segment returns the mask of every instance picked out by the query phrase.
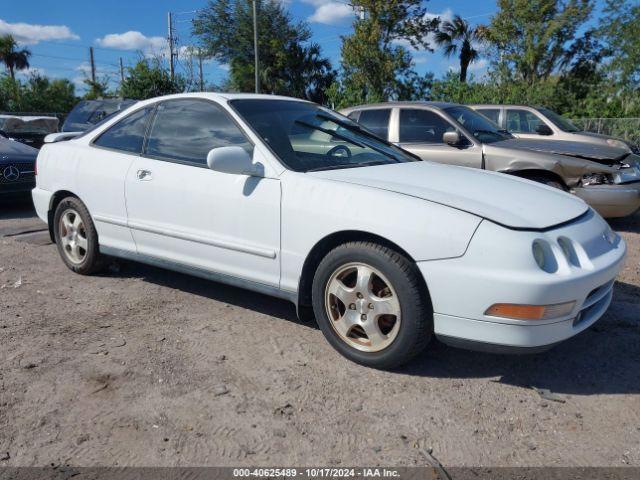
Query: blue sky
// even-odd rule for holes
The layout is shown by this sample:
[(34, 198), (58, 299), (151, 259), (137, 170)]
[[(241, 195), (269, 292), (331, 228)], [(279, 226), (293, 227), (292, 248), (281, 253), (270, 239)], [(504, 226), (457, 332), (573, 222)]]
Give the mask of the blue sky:
[[(206, 0), (114, 0), (110, 2), (91, 0), (66, 0), (53, 4), (48, 0), (30, 0), (21, 2), (11, 2), (11, 8), (0, 8), (0, 34), (11, 33), (32, 51), (31, 66), (48, 76), (69, 78), (77, 84), (79, 94), (84, 90), (82, 80), (88, 73), (88, 46), (94, 46), (98, 76), (107, 76), (115, 86), (119, 80), (119, 58), (122, 58), (125, 66), (134, 64), (141, 51), (147, 54), (162, 54), (166, 48), (167, 12), (174, 12), (179, 45), (183, 47), (196, 43), (190, 32), (194, 11), (206, 5)], [(322, 45), (324, 53), (338, 66), (341, 42), (339, 35), (350, 32), (353, 13), (346, 0), (284, 0), (294, 19), (308, 21), (315, 41)], [(425, 4), (431, 14), (446, 18), (457, 12), (474, 24), (487, 22), (496, 10), (496, 0), (430, 0)], [(432, 54), (424, 52), (413, 53), (417, 71), (421, 73), (428, 71), (441, 75), (456, 65), (456, 58), (446, 59), (439, 51)], [(206, 82), (218, 82), (228, 74), (224, 66), (209, 61), (205, 66), (204, 73)], [(471, 67), (472, 74), (482, 75), (486, 67), (486, 59)], [(188, 56), (181, 55), (178, 72), (188, 68)]]

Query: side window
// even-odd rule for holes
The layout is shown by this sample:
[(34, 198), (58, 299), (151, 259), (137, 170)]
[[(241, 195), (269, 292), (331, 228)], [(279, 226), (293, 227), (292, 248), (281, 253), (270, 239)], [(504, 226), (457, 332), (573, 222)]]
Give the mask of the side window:
[(251, 152), (253, 147), (230, 117), (222, 108), (209, 101), (203, 100), (169, 100), (158, 105), (154, 119), (151, 126), (145, 154), (154, 157), (201, 165), (206, 165), (206, 158), (209, 151), (214, 148), (228, 146), (240, 146)]
[(533, 113), (525, 110), (515, 109), (509, 109), (507, 112), (507, 129), (509, 132), (522, 133), (536, 133), (536, 128), (543, 123), (539, 117)]
[(354, 111), (348, 114), (348, 118), (357, 123), (360, 115), (360, 111)]
[(150, 106), (137, 111), (129, 115), (115, 124), (99, 136), (93, 143), (98, 146), (118, 150), (125, 152), (137, 154), (141, 153), (148, 122), (154, 107)]
[(359, 123), (378, 136), (386, 140), (388, 139), (388, 131), (390, 114), (391, 110), (389, 109), (373, 109), (371, 110), (361, 110), (358, 120)]
[(446, 120), (434, 112), (428, 110), (416, 109), (402, 109), (400, 112), (400, 118), (399, 141), (402, 143), (443, 143), (443, 134), (448, 131), (453, 131), (454, 127)]
[(499, 118), (500, 110), (498, 109), (477, 109), (477, 111), (486, 117), (497, 125), (499, 125)]

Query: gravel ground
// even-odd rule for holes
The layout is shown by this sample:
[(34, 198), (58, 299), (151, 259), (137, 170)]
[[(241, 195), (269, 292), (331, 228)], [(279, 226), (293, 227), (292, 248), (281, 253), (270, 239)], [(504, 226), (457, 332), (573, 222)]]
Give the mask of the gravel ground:
[[(72, 465), (76, 466), (289, 465), (426, 465), (429, 451), (446, 466), (640, 466), (640, 215), (611, 223), (629, 244), (629, 257), (617, 283), (612, 308), (594, 327), (547, 353), (533, 356), (504, 356), (469, 352), (433, 343), (426, 353), (398, 372), (378, 372), (350, 363), (332, 350), (315, 325), (298, 321), (293, 306), (283, 301), (194, 278), (128, 262), (115, 263), (101, 276), (81, 277), (66, 269), (45, 232), (18, 234), (43, 228), (27, 204), (3, 203), (0, 210), (0, 462), (0, 466)], [(544, 399), (537, 389), (549, 389), (554, 395)]]

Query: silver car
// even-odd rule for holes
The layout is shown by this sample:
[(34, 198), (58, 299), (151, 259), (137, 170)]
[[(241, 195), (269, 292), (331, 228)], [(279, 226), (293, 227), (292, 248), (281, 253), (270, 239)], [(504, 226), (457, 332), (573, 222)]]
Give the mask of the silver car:
[(581, 130), (568, 120), (548, 108), (517, 105), (500, 105), (478, 104), (468, 106), (484, 115), (499, 126), (518, 138), (525, 138), (547, 140), (559, 140), (611, 146), (628, 150), (636, 154), (640, 154), (640, 146), (619, 138)]
[(619, 217), (631, 214), (640, 208), (640, 157), (626, 149), (603, 145), (533, 139), (517, 139), (474, 110), (464, 105), (436, 102), (391, 102), (347, 108), (341, 112), (377, 135), (400, 146), (423, 159), (461, 166), (479, 168), (510, 174), (549, 185), (572, 193), (583, 199), (605, 217)]

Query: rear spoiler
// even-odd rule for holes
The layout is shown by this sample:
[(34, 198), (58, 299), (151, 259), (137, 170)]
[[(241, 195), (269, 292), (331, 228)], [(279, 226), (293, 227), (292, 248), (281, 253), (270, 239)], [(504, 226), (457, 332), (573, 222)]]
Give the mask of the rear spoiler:
[(44, 138), (44, 143), (55, 143), (70, 140), (77, 137), (84, 132), (62, 132), (49, 134)]

